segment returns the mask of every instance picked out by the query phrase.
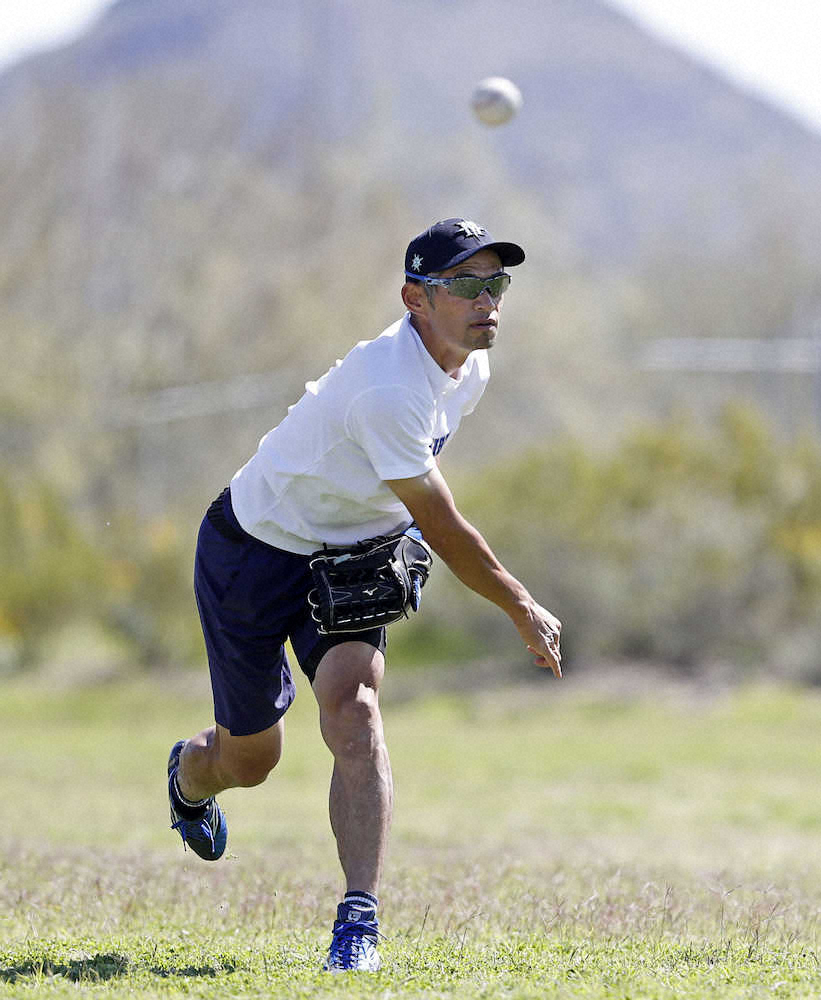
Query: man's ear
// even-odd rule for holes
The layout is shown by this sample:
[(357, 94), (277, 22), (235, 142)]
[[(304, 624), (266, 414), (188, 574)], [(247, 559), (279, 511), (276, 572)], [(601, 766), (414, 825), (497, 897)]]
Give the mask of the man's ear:
[(425, 290), (424, 285), (420, 283), (406, 282), (402, 288), (402, 299), (405, 306), (410, 313), (414, 315), (425, 313), (428, 300)]

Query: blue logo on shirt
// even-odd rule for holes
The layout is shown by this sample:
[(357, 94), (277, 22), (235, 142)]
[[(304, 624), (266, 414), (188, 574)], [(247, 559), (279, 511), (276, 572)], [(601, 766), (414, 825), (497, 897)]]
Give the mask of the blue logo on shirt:
[(450, 432), (441, 437), (434, 438), (431, 446), (433, 455), (436, 456), (441, 452), (450, 435)]

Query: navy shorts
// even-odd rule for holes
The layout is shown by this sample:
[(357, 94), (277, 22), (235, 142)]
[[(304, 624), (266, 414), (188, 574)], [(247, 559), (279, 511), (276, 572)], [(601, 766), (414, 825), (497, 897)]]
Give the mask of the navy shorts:
[(281, 718), (295, 697), (295, 687), (283, 645), (289, 638), (301, 668), (312, 683), (321, 657), (332, 647), (344, 641), (363, 641), (384, 652), (386, 643), (385, 628), (376, 628), (351, 635), (323, 636), (317, 631), (306, 596), (313, 585), (309, 565), (310, 557), (281, 550), (252, 537), (241, 528), (232, 510), (228, 488), (212, 504), (202, 522), (197, 543), (194, 574), (194, 588), (208, 656), (214, 700), (216, 722), (237, 736), (254, 734), (272, 726)]

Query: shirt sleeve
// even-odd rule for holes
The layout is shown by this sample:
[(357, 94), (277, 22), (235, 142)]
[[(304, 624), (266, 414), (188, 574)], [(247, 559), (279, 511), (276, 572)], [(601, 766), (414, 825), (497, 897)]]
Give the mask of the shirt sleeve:
[(425, 474), (436, 465), (431, 448), (433, 426), (433, 415), (423, 396), (404, 385), (383, 385), (366, 390), (355, 397), (348, 408), (345, 424), (347, 433), (363, 450), (381, 480), (409, 478)]

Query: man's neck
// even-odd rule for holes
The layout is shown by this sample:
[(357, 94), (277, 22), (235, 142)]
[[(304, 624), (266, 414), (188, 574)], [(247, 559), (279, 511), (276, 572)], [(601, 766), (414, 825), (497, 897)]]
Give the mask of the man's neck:
[(470, 352), (460, 351), (455, 351), (444, 345), (438, 344), (435, 337), (429, 327), (422, 323), (418, 323), (416, 317), (410, 314), (410, 323), (416, 332), (428, 353), (442, 370), (452, 378), (457, 378), (462, 367), (469, 356)]

